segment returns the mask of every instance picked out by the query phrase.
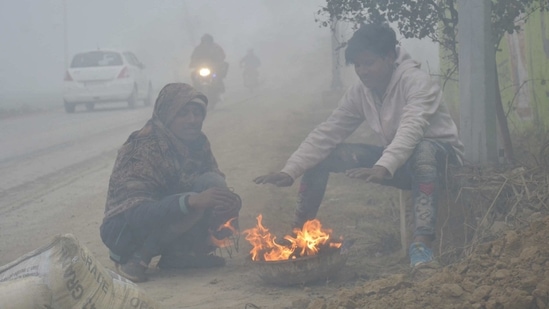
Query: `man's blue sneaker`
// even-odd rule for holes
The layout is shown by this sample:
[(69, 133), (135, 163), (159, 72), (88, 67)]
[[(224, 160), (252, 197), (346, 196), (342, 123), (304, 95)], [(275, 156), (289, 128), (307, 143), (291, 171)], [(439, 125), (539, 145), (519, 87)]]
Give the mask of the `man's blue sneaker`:
[(410, 265), (411, 267), (415, 267), (433, 261), (434, 257), (433, 256), (433, 251), (424, 244), (420, 242), (415, 242), (410, 245), (409, 249)]

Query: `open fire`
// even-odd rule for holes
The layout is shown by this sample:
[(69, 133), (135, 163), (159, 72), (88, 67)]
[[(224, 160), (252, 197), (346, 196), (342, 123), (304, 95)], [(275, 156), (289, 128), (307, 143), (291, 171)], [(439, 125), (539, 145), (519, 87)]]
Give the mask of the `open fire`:
[(332, 229), (323, 229), (318, 219), (311, 220), (306, 222), (302, 229), (295, 228), (292, 235), (287, 235), (283, 237), (283, 243), (278, 243), (275, 236), (270, 233), (269, 230), (262, 225), (262, 214), (257, 216), (257, 226), (253, 228), (244, 230), (245, 239), (249, 241), (253, 247), (250, 252), (252, 261), (277, 261), (295, 259), (301, 257), (318, 255), (323, 250), (331, 248), (341, 248), (342, 241), (334, 241), (331, 237)]
[(237, 239), (239, 235), (239, 231), (235, 227), (235, 222), (238, 218), (236, 217), (230, 219), (226, 222), (220, 226), (219, 226), (217, 230), (215, 231), (210, 230), (210, 240), (212, 244), (219, 248), (224, 248), (229, 247), (235, 245), (235, 239)]

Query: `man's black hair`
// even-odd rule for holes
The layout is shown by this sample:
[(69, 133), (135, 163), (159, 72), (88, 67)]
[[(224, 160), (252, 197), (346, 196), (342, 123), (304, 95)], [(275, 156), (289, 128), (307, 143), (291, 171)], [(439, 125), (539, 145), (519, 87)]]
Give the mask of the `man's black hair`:
[(347, 64), (353, 64), (358, 54), (367, 51), (373, 52), (377, 55), (384, 57), (390, 52), (395, 52), (395, 47), (398, 42), (396, 39), (396, 33), (388, 24), (371, 23), (367, 24), (362, 24), (360, 28), (356, 31), (347, 43), (347, 47), (345, 51), (345, 59)]

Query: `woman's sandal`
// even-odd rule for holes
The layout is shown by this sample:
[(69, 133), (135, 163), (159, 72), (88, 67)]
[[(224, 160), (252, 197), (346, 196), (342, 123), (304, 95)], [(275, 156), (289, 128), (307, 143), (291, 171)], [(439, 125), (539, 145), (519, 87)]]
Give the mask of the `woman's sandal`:
[(142, 262), (138, 262), (129, 260), (126, 264), (115, 263), (116, 271), (119, 275), (135, 283), (144, 282), (148, 280), (146, 273), (145, 273), (148, 267)]

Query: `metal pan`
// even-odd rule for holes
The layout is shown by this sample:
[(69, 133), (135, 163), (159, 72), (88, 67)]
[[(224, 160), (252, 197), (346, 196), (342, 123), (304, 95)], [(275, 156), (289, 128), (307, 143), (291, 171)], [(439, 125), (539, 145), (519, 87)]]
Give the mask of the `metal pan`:
[(348, 246), (343, 245), (342, 249), (336, 248), (327, 249), (316, 255), (281, 261), (249, 261), (252, 263), (254, 270), (261, 279), (266, 282), (272, 284), (285, 286), (308, 283), (322, 280), (326, 280), (335, 275), (346, 263), (348, 256)]

